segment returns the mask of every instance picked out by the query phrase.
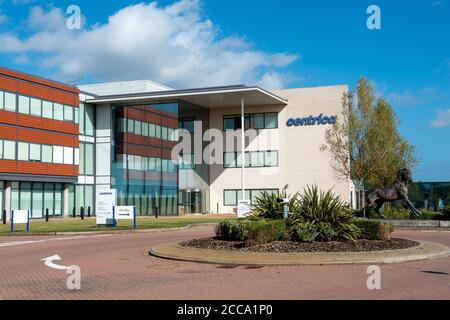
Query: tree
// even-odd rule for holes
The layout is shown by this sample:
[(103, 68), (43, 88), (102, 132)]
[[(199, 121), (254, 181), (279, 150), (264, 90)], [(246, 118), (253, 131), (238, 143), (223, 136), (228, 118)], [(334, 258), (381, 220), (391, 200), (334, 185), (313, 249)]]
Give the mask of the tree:
[(392, 108), (384, 98), (376, 99), (372, 87), (367, 79), (363, 77), (359, 80), (355, 92), (345, 93), (342, 100), (343, 106), (342, 118), (326, 132), (325, 143), (321, 146), (321, 150), (329, 152), (331, 156), (331, 165), (338, 178), (345, 179), (351, 178), (357, 188), (363, 191), (362, 203), (364, 204), (364, 191), (368, 188), (390, 186), (394, 181), (398, 170), (404, 167), (412, 169), (417, 163), (415, 156), (415, 148), (398, 133), (397, 127), (399, 122)]

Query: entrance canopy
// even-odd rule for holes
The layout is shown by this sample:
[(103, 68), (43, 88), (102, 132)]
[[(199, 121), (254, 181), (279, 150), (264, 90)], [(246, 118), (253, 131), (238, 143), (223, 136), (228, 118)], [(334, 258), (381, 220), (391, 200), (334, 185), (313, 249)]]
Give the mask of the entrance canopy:
[(233, 86), (178, 90), (172, 90), (132, 94), (101, 96), (95, 96), (94, 98), (85, 100), (88, 103), (98, 104), (123, 103), (157, 103), (172, 102), (178, 100), (183, 100), (209, 109), (240, 106), (242, 98), (245, 97), (245, 106), (283, 106), (287, 105), (287, 100), (281, 98), (272, 93), (258, 87), (249, 87), (241, 85), (242, 86)]

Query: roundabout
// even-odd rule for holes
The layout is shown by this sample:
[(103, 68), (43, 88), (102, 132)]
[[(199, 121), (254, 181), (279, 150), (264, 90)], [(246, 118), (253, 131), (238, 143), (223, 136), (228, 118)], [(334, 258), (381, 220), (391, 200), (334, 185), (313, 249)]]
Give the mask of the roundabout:
[(181, 242), (174, 242), (153, 246), (149, 253), (152, 256), (172, 260), (193, 262), (225, 265), (252, 266), (273, 266), (330, 265), (367, 264), (388, 264), (431, 259), (450, 256), (450, 249), (446, 246), (438, 243), (426, 241), (418, 241), (416, 246), (404, 249), (361, 252), (307, 252), (285, 253), (270, 253), (230, 251), (223, 251), (207, 249), (200, 249), (186, 246)]

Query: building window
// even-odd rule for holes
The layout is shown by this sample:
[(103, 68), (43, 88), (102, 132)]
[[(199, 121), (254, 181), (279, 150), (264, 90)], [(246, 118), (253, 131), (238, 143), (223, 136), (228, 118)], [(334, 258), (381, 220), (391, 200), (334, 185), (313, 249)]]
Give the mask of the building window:
[(53, 162), (53, 147), (49, 145), (42, 145), (42, 162), (51, 163)]
[(30, 100), (31, 102), (31, 107), (30, 112), (32, 115), (41, 117), (42, 113), (41, 107), (42, 101), (38, 99), (31, 98)]
[(30, 98), (28, 97), (23, 96), (19, 96), (19, 104), (18, 111), (19, 113), (28, 114), (30, 113)]
[(4, 92), (0, 90), (0, 109), (4, 109)]
[(72, 123), (73, 119), (73, 108), (70, 106), (64, 106), (64, 120), (67, 121), (71, 121)]
[(3, 147), (3, 159), (10, 160), (15, 160), (16, 156), (16, 143), (17, 142), (13, 141), (4, 140)]
[(52, 119), (53, 117), (53, 103), (48, 101), (43, 101), (42, 108), (42, 116), (46, 118)]
[(79, 133), (82, 135), (90, 136), (94, 136), (94, 131), (95, 111), (93, 106), (89, 104), (81, 103), (80, 102), (79, 111)]
[(3, 140), (0, 140), (0, 159), (3, 159)]
[(94, 175), (94, 144), (88, 143), (80, 143), (79, 156), (79, 175)]
[[(254, 151), (250, 152), (245, 152), (245, 167), (248, 168), (278, 167), (278, 151)], [(242, 165), (241, 152), (229, 152), (224, 154), (224, 168), (240, 168)]]
[(4, 92), (4, 109), (8, 111), (12, 111), (15, 112), (16, 110), (16, 94), (13, 94), (8, 92)]
[(31, 143), (30, 146), (30, 154), (29, 159), (32, 161), (41, 161), (41, 145), (39, 144), (35, 144)]
[[(257, 114), (246, 114), (244, 117), (244, 121), (245, 129), (274, 129), (278, 128), (278, 113), (259, 113)], [(226, 115), (223, 119), (223, 125), (224, 131), (229, 130), (236, 130), (241, 129), (241, 115)]]
[[(239, 200), (242, 200), (242, 190), (240, 189), (236, 189), (232, 190), (224, 190), (224, 206), (237, 206)], [(262, 195), (265, 192), (273, 194), (279, 194), (279, 190), (277, 189), (252, 189), (248, 190), (245, 190), (245, 200), (250, 200), (250, 204), (251, 204), (255, 201), (257, 197)]]
[(60, 164), (62, 164), (64, 159), (64, 148), (60, 146), (53, 146), (53, 163)]
[(140, 121), (134, 120), (134, 134), (137, 135), (141, 135), (142, 131), (142, 123)]
[(24, 142), (19, 142), (18, 145), (18, 160), (21, 161), (28, 161), (29, 159), (29, 144)]
[(70, 147), (64, 147), (64, 164), (74, 165), (73, 164), (73, 151), (74, 149)]
[(63, 105), (56, 103), (54, 103), (53, 106), (53, 118), (56, 120), (63, 121), (64, 119), (64, 110)]

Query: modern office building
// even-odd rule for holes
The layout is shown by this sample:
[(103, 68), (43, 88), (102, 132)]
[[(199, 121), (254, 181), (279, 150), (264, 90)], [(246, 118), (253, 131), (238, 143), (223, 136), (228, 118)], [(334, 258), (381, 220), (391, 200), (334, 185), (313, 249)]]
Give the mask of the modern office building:
[[(309, 184), (316, 184), (325, 189), (333, 188), (345, 201), (354, 201), (352, 186), (349, 180), (338, 180), (332, 171), (329, 154), (320, 150), (325, 138), (326, 129), (339, 120), (342, 110), (341, 100), (348, 86), (336, 86), (268, 91), (258, 87), (234, 86), (177, 90), (146, 80), (72, 86), (0, 67), (0, 207), (8, 213), (13, 209), (31, 209), (32, 218), (41, 218), (47, 208), (53, 216), (79, 215), (82, 207), (94, 214), (96, 191), (116, 188), (118, 205), (135, 205), (139, 215), (154, 215), (156, 209), (161, 216), (194, 213), (233, 213), (242, 197), (251, 201), (263, 191), (280, 192), (287, 184), (287, 192), (293, 194)], [(243, 138), (245, 142), (245, 157), (241, 156)], [(176, 152), (183, 143), (189, 147)], [(240, 132), (243, 125), (245, 129), (245, 137)]]

